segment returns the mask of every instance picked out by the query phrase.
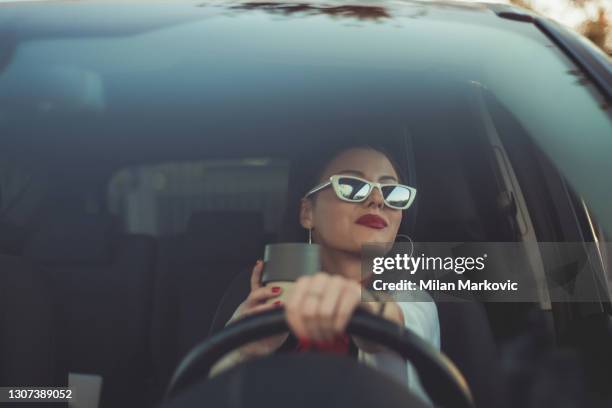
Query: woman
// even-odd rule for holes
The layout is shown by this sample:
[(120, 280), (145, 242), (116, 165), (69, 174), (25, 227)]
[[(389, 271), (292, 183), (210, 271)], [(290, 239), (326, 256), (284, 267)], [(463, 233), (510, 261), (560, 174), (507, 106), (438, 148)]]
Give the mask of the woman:
[[(401, 184), (398, 169), (383, 150), (367, 146), (356, 146), (338, 150), (315, 172), (316, 180), (300, 201), (298, 218), (301, 225), (309, 234), (311, 241), (320, 245), (323, 272), (300, 278), (295, 284), (291, 295), (284, 303), (272, 300), (280, 295), (281, 288), (261, 286), (262, 261), (257, 261), (252, 272), (250, 294), (237, 309), (230, 322), (245, 316), (278, 307), (284, 307), (291, 332), (298, 339), (300, 348), (321, 347), (342, 344), (345, 329), (354, 309), (360, 305), (374, 313), (382, 312), (383, 317), (396, 324), (407, 327), (438, 348), (440, 335), (436, 306), (434, 302), (386, 302), (385, 307), (375, 302), (362, 302), (361, 271), (362, 245), (366, 243), (389, 243), (395, 241), (402, 219), (402, 208), (410, 205), (416, 191), (411, 188), (396, 191), (413, 195), (408, 201), (393, 201), (397, 194), (387, 195), (394, 187), (384, 187), (386, 200), (380, 185), (367, 187), (367, 182), (386, 184)], [(359, 349), (359, 359), (389, 373), (407, 384), (410, 389), (424, 400), (429, 401), (412, 367), (398, 357), (373, 345), (354, 340)], [(285, 334), (247, 345), (223, 359), (214, 369), (213, 373), (238, 361), (271, 353), (279, 349), (288, 338)], [(364, 194), (352, 200), (349, 190), (355, 186)]]

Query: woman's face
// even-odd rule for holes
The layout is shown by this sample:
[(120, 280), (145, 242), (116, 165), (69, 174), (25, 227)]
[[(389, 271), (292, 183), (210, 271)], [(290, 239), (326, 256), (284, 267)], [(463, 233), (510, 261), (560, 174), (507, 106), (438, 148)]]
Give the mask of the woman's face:
[[(355, 253), (360, 253), (364, 244), (369, 243), (385, 243), (394, 242), (402, 219), (402, 211), (390, 208), (385, 205), (380, 190), (376, 187), (364, 202), (352, 203), (340, 200), (330, 186), (313, 195), (311, 199), (303, 199), (300, 217), (302, 225), (306, 228), (312, 228), (313, 241), (327, 248), (337, 250)], [(398, 183), (398, 176), (391, 163), (384, 154), (375, 150), (366, 148), (352, 148), (342, 152), (329, 163), (324, 171), (320, 182), (327, 181), (330, 176), (339, 174), (354, 175), (370, 181), (382, 183)]]

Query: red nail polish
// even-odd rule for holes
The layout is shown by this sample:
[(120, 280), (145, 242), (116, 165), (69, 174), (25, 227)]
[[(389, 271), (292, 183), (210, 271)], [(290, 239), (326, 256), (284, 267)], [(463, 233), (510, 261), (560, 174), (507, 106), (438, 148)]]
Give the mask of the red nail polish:
[(273, 305), (278, 306), (282, 305), (282, 303), (279, 299), (279, 301), (275, 301), (273, 304)]
[(272, 287), (272, 292), (275, 293), (279, 293), (281, 289), (280, 287)]

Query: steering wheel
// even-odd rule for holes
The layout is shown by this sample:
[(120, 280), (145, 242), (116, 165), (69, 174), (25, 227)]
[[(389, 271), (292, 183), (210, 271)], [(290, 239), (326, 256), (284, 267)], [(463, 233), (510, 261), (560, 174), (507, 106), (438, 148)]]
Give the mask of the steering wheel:
[[(463, 408), (473, 407), (473, 400), (468, 386), (460, 372), (445, 355), (432, 347), (409, 330), (358, 308), (350, 320), (346, 329), (347, 334), (359, 336), (395, 351), (403, 358), (411, 362), (418, 373), (422, 384), (433, 402), (442, 406)], [(221, 331), (205, 340), (191, 350), (180, 363), (174, 373), (166, 392), (166, 400), (170, 399), (199, 379), (207, 377), (214, 364), (226, 353), (253, 341), (289, 331), (283, 310), (273, 310), (245, 317), (227, 326)]]

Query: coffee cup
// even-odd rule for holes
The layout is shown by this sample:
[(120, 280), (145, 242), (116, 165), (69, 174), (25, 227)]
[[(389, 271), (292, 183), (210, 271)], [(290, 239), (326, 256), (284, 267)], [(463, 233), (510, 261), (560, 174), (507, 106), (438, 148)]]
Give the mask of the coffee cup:
[(280, 301), (284, 303), (290, 294), (295, 281), (302, 276), (313, 275), (321, 270), (320, 257), (320, 248), (318, 244), (296, 243), (278, 243), (266, 245), (264, 255), (264, 264), (261, 283), (265, 286), (273, 286), (282, 288), (279, 296), (270, 299), (267, 303)]

